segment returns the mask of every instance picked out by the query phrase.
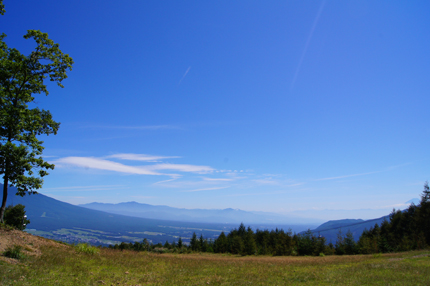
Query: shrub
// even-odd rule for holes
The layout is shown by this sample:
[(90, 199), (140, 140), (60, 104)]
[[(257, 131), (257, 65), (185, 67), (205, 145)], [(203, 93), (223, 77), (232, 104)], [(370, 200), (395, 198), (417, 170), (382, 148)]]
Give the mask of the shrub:
[(79, 244), (75, 246), (77, 252), (85, 253), (88, 254), (92, 255), (94, 254), (98, 254), (100, 250), (96, 247), (90, 245), (86, 243), (84, 244)]
[(10, 247), (7, 248), (3, 253), (4, 256), (6, 257), (18, 259), (22, 259), (26, 257), (25, 256), (22, 252), (22, 247), (18, 245), (14, 245), (12, 248)]
[(28, 219), (24, 219), (25, 213), (26, 213), (25, 209), (25, 205), (18, 204), (14, 206), (8, 206), (5, 210), (4, 216), (4, 220), (6, 224), (20, 230), (24, 230), (26, 227), (30, 222)]
[(4, 223), (0, 223), (0, 229), (8, 231), (13, 230), (14, 230), (14, 227), (8, 225)]

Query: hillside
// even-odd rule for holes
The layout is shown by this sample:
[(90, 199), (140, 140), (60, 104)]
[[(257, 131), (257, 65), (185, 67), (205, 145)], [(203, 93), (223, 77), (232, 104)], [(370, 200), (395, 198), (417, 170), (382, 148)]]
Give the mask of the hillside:
[(153, 285), (304, 285), (427, 285), (430, 274), (429, 250), (378, 255), (307, 257), (297, 257), (243, 256), (208, 254), (157, 254), (142, 252), (101, 249), (98, 254), (92, 255), (78, 251), (78, 248), (58, 243), (18, 231), (0, 231), (0, 246), (4, 241), (8, 241), (7, 247), (16, 244), (24, 246), (27, 257), (22, 260), (0, 257), (0, 285)]
[(369, 220), (353, 219), (332, 220), (322, 224), (316, 228), (312, 229), (312, 233), (320, 235), (326, 238), (326, 242), (332, 242), (333, 244), (336, 242), (339, 231), (341, 231), (343, 236), (350, 230), (353, 235), (354, 239), (357, 241), (365, 229), (369, 229), (377, 224), (379, 225), (385, 220), (389, 220), (389, 215), (383, 217)]

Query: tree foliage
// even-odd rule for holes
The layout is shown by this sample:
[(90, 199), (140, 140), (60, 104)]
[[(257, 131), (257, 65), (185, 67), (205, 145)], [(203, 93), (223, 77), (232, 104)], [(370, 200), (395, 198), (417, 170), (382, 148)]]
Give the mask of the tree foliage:
[(8, 206), (5, 211), (4, 218), (5, 224), (11, 226), (15, 227), (15, 228), (23, 231), (30, 222), (31, 221), (24, 217), (26, 212), (25, 210), (25, 206), (20, 204), (18, 204), (14, 206)]
[(0, 0), (0, 15), (4, 15), (5, 12), (5, 8), (2, 0)]
[[(48, 34), (35, 30), (28, 30), (25, 39), (33, 39), (36, 43), (36, 48), (27, 56), (20, 53), (17, 49), (9, 48), (4, 40), (6, 36), (5, 34), (0, 35), (0, 165), (0, 174), (3, 178), (3, 199), (0, 211), (0, 220), (2, 222), (6, 204), (8, 185), (16, 186), (18, 195), (33, 194), (42, 186), (44, 176), (48, 175), (47, 171), (55, 166), (43, 160), (42, 156), (43, 148), (43, 141), (39, 140), (37, 136), (56, 134), (60, 124), (54, 121), (50, 112), (34, 106), (34, 94), (49, 94), (45, 80), (48, 79), (52, 82), (56, 82), (58, 86), (63, 87), (61, 83), (67, 76), (67, 71), (72, 69), (73, 59), (59, 49), (59, 45), (49, 39)], [(4, 5), (0, 1), (0, 13), (4, 13)]]

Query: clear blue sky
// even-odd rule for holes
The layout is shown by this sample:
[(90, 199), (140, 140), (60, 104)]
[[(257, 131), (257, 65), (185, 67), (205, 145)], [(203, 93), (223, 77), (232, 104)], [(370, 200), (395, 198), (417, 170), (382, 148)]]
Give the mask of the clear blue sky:
[(339, 215), (339, 210), (350, 210), (351, 218), (369, 218), (386, 213), (420, 194), (425, 181), (429, 180), (430, 138), (429, 110), (430, 96), (430, 1), (88, 1), (19, 1), (5, 0), (6, 14), (0, 17), (1, 32), (7, 33), (6, 44), (28, 54), (35, 45), (22, 37), (29, 28), (46, 32), (76, 62), (62, 89), (52, 85), (49, 96), (36, 96), (37, 105), (50, 111), (61, 126), (58, 135), (45, 138), (45, 158), (57, 166), (46, 179), (41, 193), (72, 203), (133, 201), (187, 208), (235, 208), (283, 213), (298, 211), (330, 219), (345, 218), (345, 212)]

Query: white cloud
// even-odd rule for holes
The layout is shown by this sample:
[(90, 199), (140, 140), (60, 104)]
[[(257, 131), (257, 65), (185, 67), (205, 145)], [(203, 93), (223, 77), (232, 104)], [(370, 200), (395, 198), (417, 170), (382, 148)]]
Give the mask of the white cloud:
[(181, 79), (178, 84), (182, 84), (181, 83), (188, 73), (190, 71), (191, 67), (190, 65), (188, 68)]
[(63, 187), (43, 188), (44, 193), (45, 192), (61, 192), (74, 191), (72, 192), (81, 191), (85, 191), (83, 192), (90, 191), (110, 190), (114, 190), (119, 188), (123, 189), (128, 188), (123, 185), (97, 185), (95, 186), (79, 186)]
[(228, 188), (228, 186), (224, 187), (219, 187), (203, 188), (191, 190), (185, 191), (182, 192), (194, 192), (205, 191), (216, 190)]
[(131, 198), (140, 199), (152, 199), (157, 198), (159, 197), (151, 196), (130, 196)]
[(112, 171), (123, 173), (145, 175), (165, 175), (167, 174), (158, 173), (148, 169), (145, 165), (144, 167), (129, 166), (119, 163), (110, 161), (108, 160), (100, 159), (92, 157), (64, 157), (66, 158), (61, 158), (53, 162), (57, 164), (64, 164), (69, 165), (86, 168)]
[(142, 154), (122, 153), (119, 154), (116, 154), (105, 157), (106, 158), (113, 158), (125, 160), (144, 161), (156, 162), (156, 161), (164, 159), (175, 158), (182, 158), (178, 156), (159, 156)]
[(212, 168), (208, 166), (189, 165), (187, 164), (172, 164), (162, 163), (164, 164), (159, 164), (148, 166), (149, 169), (154, 170), (172, 170), (184, 172), (203, 173), (209, 173), (214, 171), (215, 169)]
[(277, 181), (270, 179), (257, 179), (255, 180), (251, 180), (254, 182), (258, 184), (265, 185), (279, 185), (281, 184)]
[[(181, 175), (177, 174), (169, 174), (158, 172), (156, 171), (165, 170), (172, 170), (182, 172), (187, 172), (203, 174), (209, 173), (214, 171), (214, 169), (208, 166), (204, 166), (184, 164), (169, 164), (165, 163), (141, 166), (131, 166), (104, 159), (91, 157), (64, 157), (51, 162), (59, 165), (61, 167), (66, 165), (94, 169), (111, 171), (130, 174), (147, 175), (167, 175), (177, 179)], [(148, 158), (147, 155), (131, 154), (118, 154), (109, 156), (110, 157), (121, 158), (131, 160), (135, 160), (144, 161)]]
[(354, 174), (346, 175), (342, 176), (330, 177), (326, 178), (316, 179), (313, 181), (317, 181), (330, 180), (339, 179), (351, 177), (367, 175), (373, 174), (390, 171), (394, 169), (395, 169), (406, 166), (412, 164), (413, 164), (413, 162), (409, 162), (407, 163), (401, 164), (387, 167), (384, 170), (371, 172)]
[(288, 192), (286, 191), (275, 191), (273, 192), (254, 193), (242, 193), (230, 194), (226, 195), (226, 197), (230, 197), (245, 196), (258, 196), (273, 195), (284, 194)]
[(233, 181), (233, 179), (221, 178), (205, 178), (207, 177), (203, 178), (203, 180), (208, 181), (218, 182), (222, 182)]
[(362, 173), (356, 174), (346, 175), (342, 176), (332, 177), (317, 179), (313, 180), (315, 181), (319, 181), (330, 180), (346, 178), (351, 177), (367, 175), (372, 174), (379, 173), (383, 171), (377, 171), (375, 172)]

